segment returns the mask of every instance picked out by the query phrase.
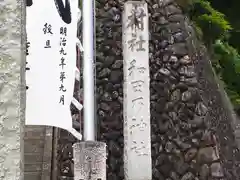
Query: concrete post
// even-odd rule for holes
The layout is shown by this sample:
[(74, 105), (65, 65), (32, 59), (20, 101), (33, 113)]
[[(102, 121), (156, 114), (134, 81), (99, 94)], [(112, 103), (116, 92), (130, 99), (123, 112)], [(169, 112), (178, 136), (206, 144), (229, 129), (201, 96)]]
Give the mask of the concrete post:
[(123, 56), (124, 62), (123, 66), (124, 72), (124, 141), (124, 175), (126, 180), (152, 180), (151, 149), (151, 136), (150, 131), (151, 127), (150, 122), (150, 89), (149, 82), (150, 84), (149, 69), (149, 51), (148, 14), (147, 3), (140, 1), (129, 1), (125, 3), (123, 15)]
[(24, 77), (25, 52), (22, 50), (25, 49), (25, 0), (19, 0), (15, 1), (9, 0), (0, 1), (0, 7), (1, 11), (0, 16), (0, 180), (24, 180), (23, 173), (23, 143), (24, 121), (24, 105), (25, 84), (23, 87)]

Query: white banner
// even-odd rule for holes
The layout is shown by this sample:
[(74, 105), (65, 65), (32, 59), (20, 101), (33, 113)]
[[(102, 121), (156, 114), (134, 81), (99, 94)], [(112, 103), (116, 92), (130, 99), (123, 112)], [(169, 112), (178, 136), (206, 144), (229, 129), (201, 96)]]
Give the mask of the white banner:
[(27, 40), (29, 43), (27, 59), (26, 83), (28, 87), (27, 91), (26, 110), (26, 125), (44, 125), (60, 127), (67, 130), (72, 131), (72, 119), (70, 110), (70, 106), (73, 96), (76, 68), (76, 42), (78, 13), (78, 0), (33, 0), (32, 4), (28, 4), (27, 9), (27, 23), (26, 27), (27, 31)]

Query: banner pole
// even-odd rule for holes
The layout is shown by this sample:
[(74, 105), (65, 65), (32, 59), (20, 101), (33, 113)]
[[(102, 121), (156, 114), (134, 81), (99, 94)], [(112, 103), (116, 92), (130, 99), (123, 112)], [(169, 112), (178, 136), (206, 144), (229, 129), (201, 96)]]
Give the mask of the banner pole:
[(94, 72), (95, 64), (95, 58), (94, 54), (95, 46), (94, 40), (95, 34), (95, 24), (94, 20), (95, 16), (94, 10), (95, 6), (94, 0), (83, 0), (83, 4), (82, 8), (83, 12), (83, 47), (84, 51), (83, 70), (83, 91), (84, 123), (84, 141), (77, 143), (73, 144), (74, 170), (74, 180), (94, 180), (98, 179), (102, 180), (106, 180), (106, 144), (102, 142), (95, 141), (96, 131), (96, 123), (95, 108), (96, 110), (95, 101), (95, 90), (94, 86), (95, 82), (95, 70)]
[(94, 85), (94, 69), (93, 71), (94, 63), (94, 10), (94, 5), (93, 0), (83, 0), (83, 4), (82, 8), (83, 12), (83, 47), (84, 51), (83, 66), (83, 89), (84, 117), (84, 140), (89, 141), (94, 141), (95, 139), (95, 117), (94, 112), (95, 114), (94, 107), (95, 100)]

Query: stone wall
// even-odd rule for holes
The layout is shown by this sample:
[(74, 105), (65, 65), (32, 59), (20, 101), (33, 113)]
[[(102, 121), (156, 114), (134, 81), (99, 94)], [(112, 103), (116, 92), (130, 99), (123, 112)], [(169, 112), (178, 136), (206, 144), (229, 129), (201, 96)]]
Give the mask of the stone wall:
[(57, 151), (57, 161), (58, 159), (57, 166), (57, 179), (55, 180), (73, 180), (73, 175), (74, 177), (73, 170), (74, 172), (73, 165), (73, 152), (72, 145), (78, 140), (65, 130), (60, 130), (59, 128), (59, 135)]
[(26, 126), (25, 128), (24, 145), (24, 180), (51, 180), (51, 174), (52, 154), (52, 129), (51, 127), (39, 126)]
[[(153, 173), (153, 180), (213, 180), (217, 179), (228, 180), (236, 180), (240, 179), (240, 154), (236, 143), (235, 132), (235, 118), (224, 93), (220, 90), (214, 74), (206, 51), (197, 40), (194, 34), (194, 30), (191, 24), (173, 0), (148, 0), (150, 17), (149, 21), (150, 39), (150, 46), (151, 102), (151, 129)], [(97, 90), (98, 114), (100, 127), (99, 140), (106, 142), (108, 146), (107, 173), (108, 180), (119, 180), (124, 178), (123, 165), (123, 72), (122, 66), (123, 64), (122, 57), (121, 14), (124, 0), (99, 0), (99, 4), (96, 4), (97, 24)], [(68, 172), (65, 176), (72, 177), (72, 163), (69, 157), (65, 156), (64, 165), (68, 168)], [(62, 149), (68, 149), (67, 152), (71, 152), (69, 140), (67, 146), (61, 143)]]

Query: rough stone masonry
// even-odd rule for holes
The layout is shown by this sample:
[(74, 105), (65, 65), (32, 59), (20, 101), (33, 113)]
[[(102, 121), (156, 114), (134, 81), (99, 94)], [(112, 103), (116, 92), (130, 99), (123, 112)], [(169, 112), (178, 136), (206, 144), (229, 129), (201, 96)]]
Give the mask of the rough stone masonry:
[[(187, 18), (173, 0), (147, 0), (150, 16), (149, 22), (150, 38), (149, 46), (150, 66), (151, 124), (151, 131), (153, 174), (153, 180), (240, 180), (240, 154), (236, 139), (234, 116), (229, 108), (216, 80), (206, 50), (197, 40), (194, 34), (194, 30)], [(98, 0), (100, 4), (96, 4), (97, 26), (97, 88), (98, 112), (100, 127), (100, 140), (106, 142), (108, 146), (107, 173), (107, 180), (120, 180), (124, 179), (123, 167), (123, 71), (121, 14), (125, 0)], [(66, 152), (71, 152), (71, 141), (59, 140), (66, 157), (61, 157), (61, 176), (72, 177), (71, 156)]]
[(0, 1), (0, 180), (23, 180), (23, 140), (23, 126), (24, 122), (23, 109), (21, 105), (22, 100), (21, 87), (22, 82), (21, 76), (25, 70), (22, 65), (25, 56), (24, 47), (24, 40), (25, 30), (23, 22), (25, 18), (24, 11), (25, 7), (22, 0), (15, 1), (9, 0)]

